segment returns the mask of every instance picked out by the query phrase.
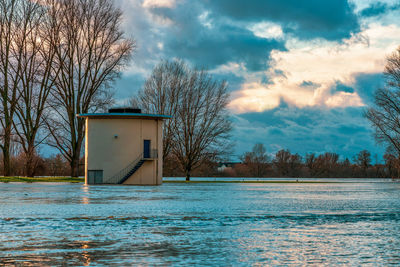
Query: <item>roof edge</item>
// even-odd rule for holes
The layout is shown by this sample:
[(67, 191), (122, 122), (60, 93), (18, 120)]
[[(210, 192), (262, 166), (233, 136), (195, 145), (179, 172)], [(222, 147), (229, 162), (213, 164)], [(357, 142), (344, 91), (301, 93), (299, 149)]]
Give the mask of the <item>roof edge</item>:
[(155, 119), (169, 119), (172, 117), (168, 115), (159, 114), (155, 114), (137, 113), (81, 113), (75, 115), (79, 118), (138, 118), (138, 119), (142, 118)]

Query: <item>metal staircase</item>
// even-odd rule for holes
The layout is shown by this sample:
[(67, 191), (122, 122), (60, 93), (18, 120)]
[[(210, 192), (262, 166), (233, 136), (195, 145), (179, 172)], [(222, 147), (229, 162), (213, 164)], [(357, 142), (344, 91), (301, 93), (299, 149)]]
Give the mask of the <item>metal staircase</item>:
[(139, 161), (128, 173), (117, 182), (117, 184), (122, 184), (132, 175), (142, 166), (145, 160), (143, 159)]
[(145, 157), (143, 153), (133, 161), (127, 166), (113, 176), (107, 179), (105, 179), (103, 183), (108, 184), (122, 184), (130, 177), (143, 165), (145, 161), (157, 159), (158, 155), (157, 150), (153, 149), (151, 151), (149, 156)]

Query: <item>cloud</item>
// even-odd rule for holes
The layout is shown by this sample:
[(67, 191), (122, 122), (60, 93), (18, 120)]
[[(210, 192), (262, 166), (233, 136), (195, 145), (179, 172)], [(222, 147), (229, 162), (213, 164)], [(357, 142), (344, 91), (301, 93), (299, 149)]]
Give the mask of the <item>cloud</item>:
[[(248, 30), (239, 28), (232, 26), (222, 26), (212, 31), (202, 31), (195, 33), (190, 37), (190, 41), (185, 39), (175, 40), (170, 40), (166, 45), (170, 53), (174, 53), (177, 57), (184, 58), (189, 60), (196, 65), (205, 66), (212, 69), (220, 65), (232, 62), (244, 63), (246, 67), (249, 71), (258, 71), (267, 68), (270, 60), (270, 52), (275, 49), (280, 50), (285, 50), (283, 43), (275, 40), (269, 40), (254, 36), (252, 32)], [(210, 51), (219, 51), (211, 54)]]
[(201, 0), (197, 1), (181, 0), (117, 0), (124, 13), (124, 27), (126, 32), (137, 40), (138, 49), (131, 66), (126, 71), (121, 80), (116, 83), (116, 96), (121, 101), (129, 97), (140, 87), (155, 65), (162, 59), (182, 58), (193, 66), (207, 67), (217, 80), (228, 80), (232, 98), (230, 107), (233, 112), (234, 129), (233, 137), (237, 142), (238, 153), (249, 150), (255, 142), (264, 142), (271, 153), (281, 148), (288, 148), (297, 153), (333, 151), (349, 157), (365, 148), (378, 153), (380, 148), (375, 148), (368, 123), (361, 115), (363, 109), (372, 102), (374, 90), (382, 85), (382, 72), (386, 56), (400, 44), (400, 24), (398, 18), (398, 0), (377, 1), (373, 0), (298, 1), (294, 0), (250, 0), (246, 2), (235, 0)]
[[(271, 59), (274, 64), (266, 72), (269, 77), (269, 84), (262, 83), (262, 74), (258, 80), (253, 76), (244, 83), (240, 91), (236, 93), (230, 107), (233, 112), (240, 113), (253, 111), (258, 112), (278, 107), (282, 99), (289, 104), (297, 107), (318, 106), (324, 106), (328, 108), (356, 106), (364, 106), (366, 102), (362, 99), (366, 97), (361, 90), (353, 90), (357, 82), (357, 78), (361, 73), (365, 75), (379, 73), (383, 71), (386, 56), (398, 46), (400, 39), (393, 38), (393, 36), (400, 36), (400, 27), (393, 25), (385, 26), (373, 24), (362, 32), (340, 43), (323, 41), (322, 42), (291, 40), (286, 45), (289, 51), (271, 51)], [(285, 76), (275, 74), (274, 69), (284, 70)], [(306, 86), (308, 84), (313, 86)]]
[(286, 0), (274, 1), (276, 0), (257, 0), (247, 1), (245, 5), (241, 0), (224, 0), (214, 1), (204, 0), (204, 1), (215, 17), (220, 16), (225, 16), (235, 20), (250, 22), (268, 21), (282, 25), (283, 32), (287, 32), (295, 35), (299, 38), (306, 39), (323, 38), (329, 40), (338, 40), (349, 37), (360, 30), (360, 26), (357, 17), (354, 13), (354, 5), (346, 0), (327, 1), (313, 0), (306, 1)]
[(353, 85), (353, 87), (357, 93), (362, 99), (362, 101), (368, 105), (370, 105), (373, 103), (374, 93), (378, 88), (382, 88), (384, 85), (384, 77), (382, 73), (357, 73), (352, 77), (355, 81)]
[(188, 60), (195, 65), (202, 66), (213, 69), (219, 66), (230, 62), (243, 63), (249, 71), (255, 71), (267, 68), (270, 57), (271, 50), (285, 50), (284, 41), (271, 38), (266, 38), (255, 35), (254, 32), (244, 25), (237, 24), (218, 18), (209, 18), (208, 13), (203, 7), (195, 4), (192, 7), (182, 4), (173, 9), (169, 8), (149, 8), (148, 11), (152, 14), (164, 20), (171, 22), (169, 26), (165, 31), (163, 35), (163, 43), (164, 53), (174, 57), (178, 57)]
[(240, 76), (235, 75), (234, 73), (225, 73), (220, 72), (216, 73), (212, 73), (212, 77), (216, 80), (221, 81), (228, 81), (228, 90), (232, 92), (232, 91), (236, 91), (240, 89), (241, 85), (244, 81), (244, 78)]
[(304, 81), (300, 84), (299, 85), (300, 87), (307, 88), (315, 89), (321, 86), (320, 84), (315, 83), (311, 81)]
[[(258, 104), (251, 109), (259, 111), (275, 107), (283, 100), (300, 107), (314, 105), (336, 106), (341, 105), (363, 105), (357, 92), (328, 92), (338, 81), (344, 85), (351, 87), (355, 81), (351, 78), (354, 73), (376, 73), (381, 71), (384, 60), (385, 53), (394, 47), (393, 42), (399, 34), (398, 26), (373, 24), (367, 25), (360, 31), (354, 10), (356, 4), (345, 1), (310, 1), (306, 3), (291, 0), (277, 1), (251, 1), (245, 5), (232, 0), (213, 1), (203, 0), (194, 2), (182, 0), (150, 0), (140, 1), (124, 0), (122, 5), (126, 19), (125, 27), (137, 40), (138, 48), (132, 66), (125, 72), (130, 75), (142, 75), (144, 79), (161, 59), (181, 58), (196, 66), (206, 67), (213, 72), (222, 67), (236, 64), (242, 66), (239, 73), (237, 69), (216, 78), (227, 78), (232, 90), (243, 89), (235, 97), (234, 108), (244, 112), (249, 110), (243, 105), (237, 106), (241, 103)], [(298, 86), (305, 81), (313, 82), (314, 86)], [(246, 97), (247, 101), (237, 101), (237, 97)], [(326, 35), (339, 35), (333, 39)], [(385, 7), (394, 5), (385, 3)], [(257, 101), (249, 98), (258, 97)]]
[(354, 89), (351, 87), (344, 84), (339, 81), (336, 81), (335, 85), (331, 88), (331, 92), (335, 93), (338, 92), (350, 93), (354, 93)]
[(171, 8), (175, 7), (176, 3), (176, 1), (174, 0), (144, 0), (143, 4), (141, 5), (145, 8), (149, 8), (162, 7)]
[(281, 26), (278, 24), (264, 21), (252, 24), (247, 28), (252, 31), (255, 36), (268, 39), (279, 39), (283, 38), (284, 35)]
[(121, 78), (117, 80), (115, 86), (114, 85), (115, 91), (115, 95), (118, 100), (118, 102), (122, 104), (128, 99), (135, 95), (142, 87), (145, 81), (145, 77), (139, 74), (126, 74), (121, 76)]
[(360, 15), (364, 17), (370, 17), (379, 16), (387, 13), (391, 11), (399, 10), (400, 8), (400, 4), (390, 4), (382, 2), (376, 2), (374, 3), (373, 3), (368, 7), (360, 11)]

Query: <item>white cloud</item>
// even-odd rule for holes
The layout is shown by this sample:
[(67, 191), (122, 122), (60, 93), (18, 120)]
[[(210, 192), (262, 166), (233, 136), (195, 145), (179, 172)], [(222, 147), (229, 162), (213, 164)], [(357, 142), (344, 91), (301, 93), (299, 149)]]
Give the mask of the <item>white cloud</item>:
[(213, 28), (212, 21), (209, 17), (209, 12), (202, 12), (204, 13), (200, 14), (198, 18), (201, 24), (209, 29)]
[(176, 1), (174, 0), (144, 0), (143, 4), (141, 5), (145, 8), (160, 8), (158, 7), (174, 8), (176, 4)]
[[(273, 51), (271, 56), (275, 64), (264, 74), (270, 77), (271, 83), (263, 84), (252, 77), (243, 85), (241, 90), (235, 95), (233, 101), (229, 104), (232, 111), (237, 113), (268, 110), (279, 106), (281, 98), (287, 103), (298, 107), (313, 106), (340, 107), (365, 105), (357, 93), (337, 92), (331, 92), (331, 88), (338, 81), (350, 87), (354, 82), (354, 74), (359, 73), (378, 73), (383, 71), (386, 56), (393, 51), (400, 43), (400, 27), (393, 25), (384, 26), (372, 23), (368, 28), (341, 44), (332, 42), (317, 40), (305, 42), (294, 39), (288, 40), (287, 45), (288, 51)], [(299, 85), (305, 81), (309, 81), (319, 85), (315, 88), (304, 88)], [(285, 78), (275, 74), (271, 74), (275, 69), (282, 70), (285, 74)]]
[(252, 31), (254, 35), (262, 38), (271, 39), (279, 39), (283, 37), (283, 32), (281, 26), (277, 24), (270, 22), (259, 22), (261, 23), (256, 23), (249, 26), (248, 29)]

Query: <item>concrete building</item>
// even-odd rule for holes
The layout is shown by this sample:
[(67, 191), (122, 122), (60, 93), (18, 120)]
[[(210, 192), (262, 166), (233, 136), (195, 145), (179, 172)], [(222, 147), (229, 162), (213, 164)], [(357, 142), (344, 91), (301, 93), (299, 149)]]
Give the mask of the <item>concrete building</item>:
[(163, 120), (169, 118), (169, 116), (156, 114), (144, 114), (138, 109), (123, 108), (119, 109), (110, 109), (108, 113), (100, 113), (78, 114), (77, 116), (86, 120), (85, 146), (85, 184), (118, 184), (141, 185), (160, 185), (162, 182), (162, 151), (163, 147), (162, 138), (162, 130)]

